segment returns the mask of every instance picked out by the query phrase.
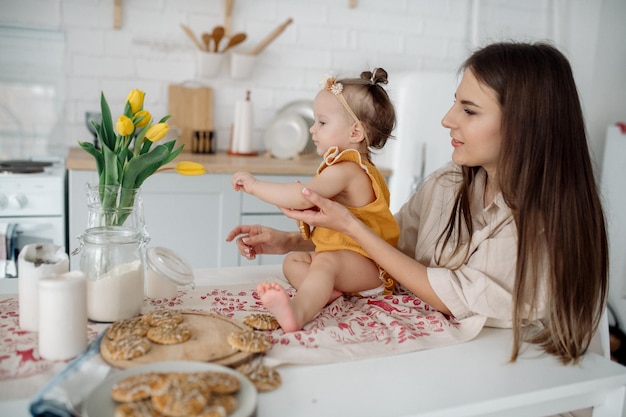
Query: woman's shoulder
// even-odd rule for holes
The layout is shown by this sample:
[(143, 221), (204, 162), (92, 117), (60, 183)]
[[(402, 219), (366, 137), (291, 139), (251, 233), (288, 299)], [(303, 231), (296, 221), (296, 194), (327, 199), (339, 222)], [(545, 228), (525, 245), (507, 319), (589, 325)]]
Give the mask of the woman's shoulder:
[(433, 187), (437, 185), (458, 185), (462, 178), (462, 168), (458, 165), (451, 161), (450, 161), (426, 176), (423, 181), (423, 186), (429, 185)]

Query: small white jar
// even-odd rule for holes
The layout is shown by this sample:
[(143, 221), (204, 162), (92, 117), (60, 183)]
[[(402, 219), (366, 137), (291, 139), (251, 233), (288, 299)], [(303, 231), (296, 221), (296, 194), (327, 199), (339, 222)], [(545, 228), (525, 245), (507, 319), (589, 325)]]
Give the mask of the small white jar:
[(146, 297), (151, 298), (174, 298), (177, 294), (178, 286), (182, 286), (193, 285), (194, 277), (192, 269), (187, 261), (171, 250), (163, 247), (152, 247), (147, 249), (146, 256), (147, 269), (146, 274)]

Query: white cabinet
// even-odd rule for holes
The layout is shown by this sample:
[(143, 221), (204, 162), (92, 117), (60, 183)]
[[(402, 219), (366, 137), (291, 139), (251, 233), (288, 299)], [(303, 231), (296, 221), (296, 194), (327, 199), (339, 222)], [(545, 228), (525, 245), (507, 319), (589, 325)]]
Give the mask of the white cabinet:
[[(258, 224), (282, 230), (293, 231), (299, 231), (295, 221), (288, 218), (274, 206), (264, 202), (253, 196), (242, 193), (241, 218), (241, 224)], [(284, 255), (260, 255), (254, 260), (250, 261), (240, 256), (239, 265), (260, 265), (281, 264), (284, 258)], [(257, 176), (258, 180), (281, 183), (288, 183), (298, 181), (304, 182), (308, 181), (311, 177), (290, 176), (276, 175), (261, 175)]]
[[(240, 220), (240, 206), (241, 196), (233, 191), (230, 185), (230, 175), (225, 174), (191, 177), (184, 177), (174, 173), (158, 173), (147, 179), (142, 186), (145, 220), (151, 239), (148, 246), (164, 246), (178, 253), (189, 261), (194, 268), (233, 266), (237, 264), (239, 255), (234, 244), (226, 244), (225, 239), (226, 235)], [(80, 243), (75, 237), (81, 234), (87, 224), (87, 211), (84, 187), (86, 182), (97, 182), (97, 177), (94, 171), (72, 171), (68, 173), (69, 203), (69, 220), (70, 252)], [(78, 268), (78, 262), (71, 262), (73, 270)]]
[[(170, 172), (155, 174), (146, 180), (142, 187), (145, 219), (151, 240), (148, 246), (164, 246), (176, 252), (188, 260), (193, 268), (221, 267), (260, 264), (280, 264), (284, 256), (272, 255), (259, 256), (255, 261), (248, 261), (240, 256), (235, 243), (225, 241), (227, 233), (238, 224), (260, 224), (284, 230), (297, 230), (296, 222), (287, 218), (276, 208), (244, 193), (236, 192), (231, 188), (231, 174), (209, 174), (200, 176), (186, 177)], [(77, 237), (85, 230), (88, 215), (85, 190), (85, 184), (97, 182), (97, 176), (94, 170), (68, 170), (68, 212), (69, 246), (70, 254), (79, 244)], [(306, 178), (286, 176), (258, 176), (262, 179), (280, 182), (306, 181)], [(79, 255), (70, 256), (71, 269), (79, 269)]]

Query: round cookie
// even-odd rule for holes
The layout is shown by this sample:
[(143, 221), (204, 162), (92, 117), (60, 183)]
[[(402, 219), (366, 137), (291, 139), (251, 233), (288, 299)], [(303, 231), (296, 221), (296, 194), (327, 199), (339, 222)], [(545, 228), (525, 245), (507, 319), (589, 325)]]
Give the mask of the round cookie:
[(106, 336), (110, 339), (118, 339), (129, 335), (142, 337), (145, 336), (150, 326), (140, 317), (133, 317), (135, 318), (126, 319), (114, 322), (106, 330)]
[(304, 240), (309, 240), (311, 237), (311, 231), (310, 226), (306, 223), (300, 220), (297, 222), (300, 233)]
[(240, 388), (240, 380), (234, 375), (226, 372), (210, 371), (205, 371), (203, 372), (197, 372), (196, 375), (204, 380), (211, 392), (218, 394), (232, 394), (238, 392)]
[(265, 392), (273, 390), (277, 388), (282, 384), (282, 380), (278, 371), (273, 368), (267, 366), (260, 363), (247, 362), (237, 367), (236, 370), (240, 372), (250, 380), (259, 392)]
[(152, 327), (147, 331), (147, 338), (154, 343), (163, 344), (176, 344), (186, 342), (191, 336), (191, 330), (185, 326), (179, 325), (174, 326), (170, 325), (160, 325), (162, 326)]
[(228, 413), (224, 407), (216, 405), (210, 405), (205, 407), (202, 411), (194, 416), (195, 417), (227, 417), (229, 413)]
[(164, 373), (150, 372), (128, 376), (116, 382), (113, 386), (111, 392), (112, 399), (118, 402), (132, 402), (150, 398), (154, 393), (162, 393), (167, 387), (167, 379)]
[(167, 309), (163, 310), (154, 310), (149, 312), (142, 316), (142, 318), (145, 322), (151, 326), (168, 325), (181, 323), (184, 319), (183, 315), (180, 311), (174, 310), (170, 310)]
[(117, 406), (115, 410), (114, 417), (157, 417), (163, 415), (156, 411), (150, 399), (138, 401), (135, 402), (123, 403)]
[(149, 351), (151, 347), (150, 341), (146, 337), (132, 336), (127, 336), (114, 340), (108, 339), (103, 339), (101, 346), (101, 354), (106, 358), (110, 360), (126, 360), (135, 358), (143, 355)]
[(192, 377), (193, 375), (186, 373), (172, 373), (168, 375), (169, 386), (166, 392), (152, 396), (152, 402), (156, 410), (161, 413), (171, 417), (181, 417), (195, 415), (204, 409), (211, 395), (208, 389), (201, 379)]
[(270, 349), (271, 345), (271, 340), (269, 336), (265, 334), (251, 330), (245, 330), (243, 331), (235, 332), (230, 334), (227, 339), (228, 343), (235, 349), (249, 353), (255, 353), (264, 352)]
[(212, 396), (211, 400), (209, 402), (208, 407), (220, 408), (225, 411), (226, 415), (230, 414), (235, 411), (238, 405), (237, 397), (232, 394), (217, 394)]
[(253, 328), (259, 330), (274, 330), (280, 328), (278, 321), (272, 315), (268, 314), (252, 314), (244, 317), (244, 323)]

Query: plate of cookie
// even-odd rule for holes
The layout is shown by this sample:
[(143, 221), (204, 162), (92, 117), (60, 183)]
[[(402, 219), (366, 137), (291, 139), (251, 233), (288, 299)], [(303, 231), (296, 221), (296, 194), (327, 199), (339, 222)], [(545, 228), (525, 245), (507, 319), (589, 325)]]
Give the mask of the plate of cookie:
[(238, 417), (251, 417), (256, 409), (258, 393), (252, 382), (242, 374), (228, 367), (211, 363), (188, 361), (166, 361), (136, 367), (117, 372), (107, 378), (89, 394), (83, 405), (83, 412), (88, 417), (101, 417), (147, 415), (182, 415), (191, 417), (208, 415)]
[[(107, 329), (100, 346), (101, 357), (109, 364), (122, 369), (158, 362), (184, 360), (215, 363), (222, 365), (234, 366), (247, 360), (261, 350), (238, 348), (228, 341), (233, 335), (251, 330), (248, 325), (218, 314), (165, 309), (152, 311), (140, 316), (112, 323)], [(267, 350), (272, 346), (268, 339), (260, 346)], [(256, 342), (255, 337), (251, 342)], [(255, 347), (260, 347), (257, 342)]]

